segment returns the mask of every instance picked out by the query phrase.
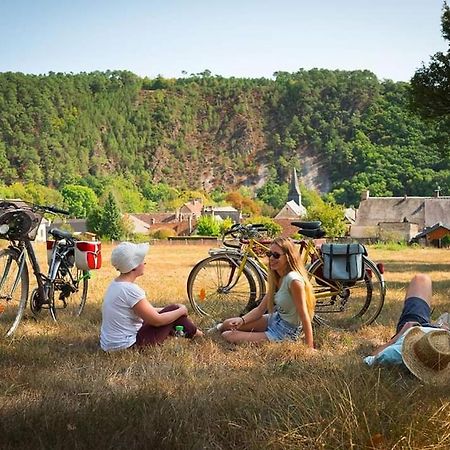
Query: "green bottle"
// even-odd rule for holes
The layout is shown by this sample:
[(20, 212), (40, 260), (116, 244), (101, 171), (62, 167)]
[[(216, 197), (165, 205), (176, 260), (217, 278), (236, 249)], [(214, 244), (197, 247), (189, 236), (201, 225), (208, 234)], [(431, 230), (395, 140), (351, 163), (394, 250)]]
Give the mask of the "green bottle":
[(176, 326), (175, 327), (175, 331), (174, 335), (176, 338), (181, 337), (185, 337), (184, 325), (178, 325)]

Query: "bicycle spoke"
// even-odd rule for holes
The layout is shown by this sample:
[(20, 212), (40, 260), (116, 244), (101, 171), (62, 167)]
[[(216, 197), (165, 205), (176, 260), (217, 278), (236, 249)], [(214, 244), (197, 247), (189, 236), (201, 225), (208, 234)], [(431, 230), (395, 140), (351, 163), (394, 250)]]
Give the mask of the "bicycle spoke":
[(188, 294), (191, 304), (195, 311), (201, 315), (206, 316), (218, 321), (230, 317), (242, 314), (249, 305), (254, 305), (257, 293), (256, 283), (247, 269), (244, 269), (241, 274), (236, 266), (236, 262), (231, 260), (225, 256), (213, 256), (203, 261), (195, 266), (188, 279)]
[(83, 311), (87, 297), (89, 272), (78, 269), (74, 264), (70, 267), (60, 267), (58, 271), (57, 277), (54, 282), (50, 287), (49, 294), (52, 315), (58, 321), (79, 316)]
[(323, 264), (319, 261), (311, 267), (312, 281), (317, 296), (316, 313), (315, 322), (319, 324), (326, 325), (334, 328), (347, 329), (357, 329), (374, 321), (379, 314), (384, 302), (384, 283), (374, 263), (364, 257), (364, 278), (361, 280), (349, 282), (323, 280), (321, 269)]
[(18, 253), (9, 249), (0, 251), (0, 335), (11, 336), (14, 332), (19, 324), (25, 310), (28, 293), (28, 271), (24, 262), (20, 265)]

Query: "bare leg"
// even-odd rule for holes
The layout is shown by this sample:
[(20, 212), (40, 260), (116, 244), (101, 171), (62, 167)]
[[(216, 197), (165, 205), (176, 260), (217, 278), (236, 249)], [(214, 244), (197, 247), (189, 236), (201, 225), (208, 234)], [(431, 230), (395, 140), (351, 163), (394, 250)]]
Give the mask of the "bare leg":
[[(254, 321), (247, 323), (244, 325), (239, 326), (238, 330), (248, 332), (254, 331), (255, 332), (266, 331), (267, 327), (267, 319), (264, 315), (262, 317)], [(227, 319), (220, 325), (219, 331), (222, 332), (230, 330), (234, 330), (230, 323), (231, 319)]]
[(432, 295), (432, 283), (431, 279), (428, 275), (424, 274), (416, 274), (412, 279), (410, 283), (407, 288), (405, 299), (412, 297), (418, 297), (426, 301), (430, 306)]
[(264, 316), (254, 321), (243, 325), (237, 329), (230, 329), (226, 321), (222, 325), (223, 329), (227, 330), (222, 332), (222, 337), (228, 342), (237, 344), (247, 342), (264, 342), (268, 340), (265, 331), (267, 328), (267, 318)]
[(268, 341), (267, 335), (263, 332), (256, 332), (246, 331), (233, 330), (229, 331), (224, 331), (221, 336), (227, 341), (231, 343), (235, 343), (235, 344), (247, 342), (252, 342), (256, 343)]

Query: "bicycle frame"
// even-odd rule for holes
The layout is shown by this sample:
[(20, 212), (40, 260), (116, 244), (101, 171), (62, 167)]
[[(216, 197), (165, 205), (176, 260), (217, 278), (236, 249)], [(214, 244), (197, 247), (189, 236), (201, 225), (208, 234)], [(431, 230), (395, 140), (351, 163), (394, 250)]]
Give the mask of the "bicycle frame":
[[(35, 276), (37, 281), (38, 287), (43, 293), (44, 285), (41, 276), (44, 276), (40, 272), (40, 267), (38, 261), (31, 243), (29, 240), (23, 240), (16, 244), (15, 242), (11, 242), (8, 248), (13, 250), (17, 253), (18, 257), (19, 265), (19, 269), (11, 291), (14, 292), (20, 279), (20, 276), (23, 270), (26, 263), (27, 254), (33, 269), (33, 272)], [(4, 271), (0, 286), (2, 286), (4, 282), (8, 275), (11, 262), (9, 260), (7, 270)]]
[[(48, 295), (49, 285), (55, 282), (60, 265), (65, 263), (66, 257), (71, 248), (65, 247), (65, 240), (56, 241), (56, 247), (52, 257), (47, 275), (41, 272), (40, 266), (30, 240), (22, 240), (17, 243), (13, 242), (8, 247), (18, 253), (19, 269), (10, 294), (14, 292), (20, 280), (21, 274), (26, 263), (27, 255), (31, 265), (37, 284), (37, 290), (39, 294), (40, 302), (39, 307), (48, 304)], [(79, 279), (75, 280), (70, 272), (69, 273), (72, 284), (82, 281), (83, 278), (89, 278), (88, 273)], [(2, 286), (9, 272), (9, 267), (3, 273), (2, 281), (0, 279), (0, 287)], [(11, 265), (11, 261), (7, 264)]]
[(236, 248), (227, 248), (211, 249), (209, 252), (210, 256), (219, 254), (227, 257), (233, 264), (238, 269), (236, 274), (232, 273), (232, 277), (235, 281), (229, 280), (227, 287), (230, 291), (235, 286), (242, 274), (247, 264), (251, 266), (264, 280), (267, 280), (268, 267), (261, 259), (255, 251), (254, 248), (260, 248), (261, 250), (268, 251), (269, 247), (260, 242), (254, 238), (250, 238), (240, 249)]
[(55, 246), (50, 263), (49, 268), (48, 275), (45, 279), (51, 283), (54, 283), (57, 278), (58, 272), (61, 268), (61, 267), (67, 270), (70, 278), (71, 283), (74, 284), (81, 281), (85, 278), (90, 278), (89, 272), (86, 272), (86, 274), (79, 278), (75, 280), (72, 274), (69, 270), (70, 267), (67, 263), (68, 258), (68, 254), (73, 250), (73, 247), (69, 246), (66, 239), (61, 239), (56, 241), (55, 242)]

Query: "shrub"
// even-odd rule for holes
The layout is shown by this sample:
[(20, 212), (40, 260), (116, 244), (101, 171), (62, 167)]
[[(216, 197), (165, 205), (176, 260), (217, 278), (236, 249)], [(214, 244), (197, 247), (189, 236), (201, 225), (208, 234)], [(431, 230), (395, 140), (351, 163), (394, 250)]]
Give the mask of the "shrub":
[(219, 236), (221, 233), (221, 222), (213, 216), (202, 216), (198, 219), (197, 224), (197, 234), (203, 236)]
[(152, 237), (156, 239), (167, 239), (176, 235), (175, 231), (173, 229), (163, 228), (162, 228), (157, 230), (152, 233)]
[(264, 225), (267, 229), (267, 235), (272, 238), (276, 237), (281, 234), (282, 230), (282, 227), (272, 219), (267, 217), (259, 216), (255, 216), (250, 219), (246, 219), (244, 223), (247, 224), (253, 223), (256, 224), (260, 224)]

